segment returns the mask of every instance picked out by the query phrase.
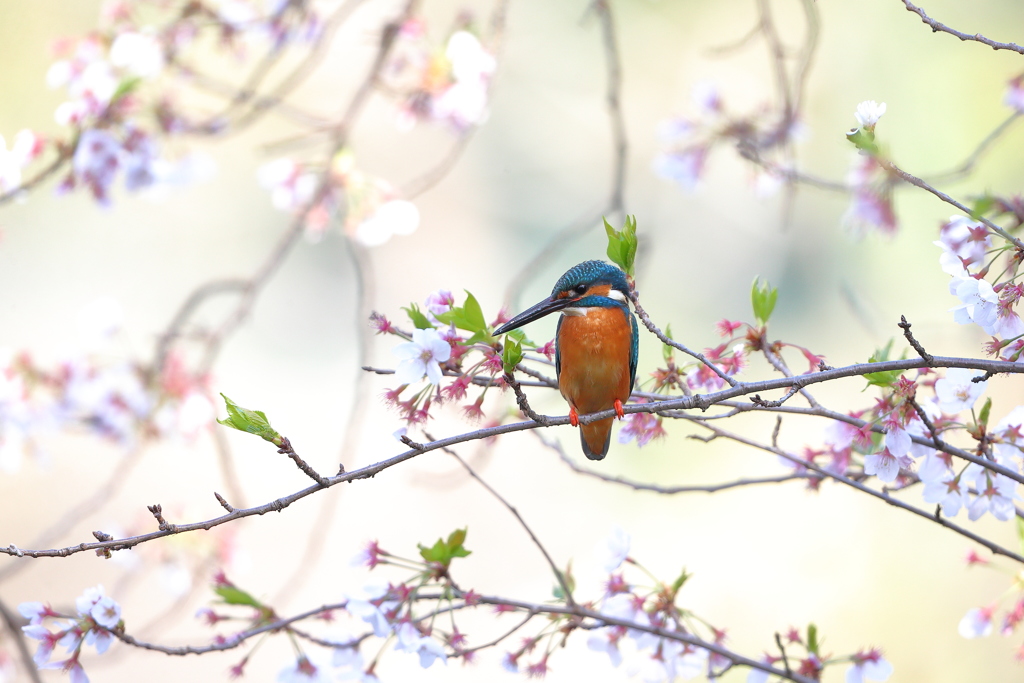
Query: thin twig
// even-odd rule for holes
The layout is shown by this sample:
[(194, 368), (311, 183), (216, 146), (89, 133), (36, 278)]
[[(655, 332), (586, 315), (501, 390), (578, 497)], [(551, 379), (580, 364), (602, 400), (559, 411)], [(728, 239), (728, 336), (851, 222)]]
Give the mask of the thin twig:
[(901, 315), (901, 321), (898, 325), (903, 331), (904, 335), (908, 342), (915, 350), (926, 362), (931, 363), (933, 360), (932, 356), (926, 352), (922, 345), (916, 340), (911, 331), (911, 324), (906, 320), (905, 316)]
[[(529, 536), (531, 540), (538, 549), (554, 574), (565, 596), (567, 604), (571, 606), (576, 605), (571, 589), (564, 574), (557, 566), (548, 551), (514, 506), (512, 505), (484, 480), (474, 470), (457, 452), (445, 446), (442, 450), (455, 458), (468, 474), (482, 486), (505, 507), (516, 519)], [(430, 435), (426, 434), (429, 439), (434, 440)]]
[(527, 397), (521, 388), (518, 381), (511, 374), (505, 373), (503, 377), (507, 385), (511, 387), (516, 397), (517, 403), (521, 411), (528, 417), (539, 424), (545, 426), (549, 426), (550, 422), (548, 418), (535, 412), (529, 404)]
[(996, 233), (1011, 243), (1020, 250), (1024, 251), (1024, 242), (1010, 234), (1004, 229), (983, 216), (977, 215), (968, 207), (948, 195), (933, 187), (923, 180), (899, 168), (894, 163), (880, 158), (879, 162), (885, 168), (893, 173), (906, 182), (929, 192), (944, 202), (953, 206), (966, 215), (984, 224)]
[(320, 475), (305, 461), (295, 452), (288, 438), (281, 437), (282, 442), (277, 453), (285, 454), (293, 461), (300, 470), (323, 487), (329, 486), (329, 479)]
[(989, 540), (944, 518), (937, 518), (929, 512), (922, 510), (893, 497), (886, 493), (877, 491), (862, 483), (840, 474), (832, 472), (809, 461), (767, 444), (763, 444), (705, 423), (701, 425), (716, 436), (724, 438), (772, 453), (803, 467), (810, 469), (828, 478), (844, 484), (885, 502), (890, 505), (904, 510), (928, 520), (976, 542), (985, 547), (995, 554), (1001, 555), (1024, 564), (1024, 556)]
[(634, 289), (630, 294), (637, 316), (648, 330), (664, 343), (698, 360), (718, 375), (721, 379), (732, 387), (742, 386), (742, 383), (724, 372), (702, 354), (691, 350), (684, 345), (670, 338), (656, 326), (639, 302), (638, 292)]
[(772, 477), (739, 479), (719, 484), (674, 486), (662, 486), (634, 481), (624, 477), (612, 475), (582, 467), (572, 460), (557, 441), (546, 438), (537, 431), (536, 436), (543, 444), (557, 453), (562, 461), (576, 473), (595, 478), (605, 482), (623, 486), (639, 491), (647, 491), (665, 495), (672, 495), (684, 493), (715, 493), (731, 489), (766, 484), (784, 483), (792, 481), (813, 479), (820, 480), (820, 477), (806, 473), (796, 473)]
[(958, 38), (962, 41), (975, 41), (988, 46), (995, 50), (1008, 50), (1016, 52), (1020, 54), (1024, 54), (1024, 47), (1013, 43), (1001, 43), (987, 38), (979, 33), (973, 35), (964, 33), (951, 28), (931, 18), (920, 8), (914, 5), (908, 0), (902, 0), (907, 10), (917, 14), (925, 24), (931, 27), (933, 32), (944, 32), (952, 35)]

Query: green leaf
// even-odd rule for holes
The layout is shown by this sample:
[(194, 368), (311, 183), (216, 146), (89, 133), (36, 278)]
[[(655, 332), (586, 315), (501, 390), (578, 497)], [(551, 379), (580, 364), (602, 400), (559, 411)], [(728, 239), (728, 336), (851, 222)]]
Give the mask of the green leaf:
[(121, 98), (131, 93), (142, 82), (142, 78), (138, 77), (130, 77), (121, 81), (118, 85), (114, 93), (109, 100), (112, 103), (116, 102)]
[(245, 605), (257, 608), (263, 608), (262, 604), (247, 592), (234, 586), (218, 586), (214, 588), (214, 592), (221, 598), (224, 603), (232, 605)]
[[(571, 564), (571, 559), (565, 571), (555, 569), (556, 575), (562, 579), (570, 592), (574, 592), (576, 587), (575, 583), (575, 579), (572, 573)], [(558, 581), (553, 588), (552, 592), (554, 597), (558, 600), (563, 601), (568, 597), (562, 587), (562, 581)]]
[[(668, 363), (674, 360), (674, 356), (675, 348), (667, 344), (663, 344), (663, 356), (667, 364)], [(671, 331), (670, 325), (666, 325), (664, 333), (667, 338), (674, 340)]]
[(692, 575), (688, 573), (684, 568), (680, 575), (673, 583), (671, 587), (673, 596), (680, 590), (680, 589), (688, 580)]
[(774, 309), (778, 295), (778, 290), (772, 286), (766, 281), (762, 283), (759, 277), (753, 281), (751, 292), (751, 299), (754, 316), (760, 325), (766, 325)]
[(991, 397), (988, 397), (979, 414), (978, 421), (979, 425), (986, 428), (989, 420), (992, 403)]
[(476, 299), (470, 292), (466, 291), (467, 297), (463, 307), (454, 307), (448, 311), (437, 315), (436, 318), (444, 324), (453, 324), (458, 328), (474, 334), (466, 343), (490, 339), (490, 333), (480, 305)]
[(421, 544), (417, 544), (422, 558), (429, 563), (437, 563), (447, 568), (454, 557), (466, 557), (472, 552), (464, 548), (464, 542), (469, 528), (453, 531), (446, 541), (440, 538), (429, 548)]
[(222, 398), (224, 399), (228, 414), (227, 419), (217, 421), (222, 425), (259, 436), (265, 440), (280, 446), (283, 441), (281, 436), (270, 426), (269, 421), (265, 414), (261, 411), (250, 410), (239, 406), (225, 395), (221, 393)]
[(970, 214), (971, 218), (976, 220), (994, 207), (997, 201), (993, 195), (987, 193), (979, 197), (975, 198), (971, 205), (971, 210)]
[(635, 259), (638, 243), (638, 239), (636, 235), (637, 226), (635, 216), (626, 216), (622, 231), (616, 230), (603, 218), (603, 221), (608, 239), (607, 254), (610, 260), (621, 268), (629, 277), (633, 277)]
[(510, 336), (504, 343), (502, 359), (505, 373), (512, 375), (517, 365), (522, 361), (523, 357), (522, 345), (520, 341)]
[(404, 307), (402, 308), (408, 315), (411, 321), (417, 329), (431, 329), (435, 326), (431, 322), (420, 310), (416, 303), (411, 303), (409, 307)]
[(820, 646), (818, 639), (818, 634), (816, 626), (813, 623), (808, 625), (807, 634), (807, 648), (810, 653), (818, 655)]
[[(899, 370), (893, 370), (868, 373), (862, 376), (867, 380), (869, 386), (877, 386), (885, 388), (891, 387), (901, 375), (903, 371)], [(890, 360), (890, 355), (894, 340), (890, 338), (885, 347), (876, 350), (868, 360), (869, 363), (873, 363), (882, 362)]]
[(869, 131), (862, 128), (858, 128), (847, 133), (847, 139), (859, 149), (864, 151), (873, 156), (879, 154), (879, 148), (875, 140), (875, 136), (873, 131)]
[(463, 307), (464, 312), (467, 322), (470, 326), (469, 331), (478, 331), (487, 329), (487, 324), (480, 305), (477, 300), (468, 290), (463, 290), (466, 291), (467, 297)]
[(439, 538), (432, 547), (428, 547), (418, 543), (418, 546), (421, 556), (427, 562), (436, 562), (441, 564), (447, 566), (451, 559), (443, 540)]

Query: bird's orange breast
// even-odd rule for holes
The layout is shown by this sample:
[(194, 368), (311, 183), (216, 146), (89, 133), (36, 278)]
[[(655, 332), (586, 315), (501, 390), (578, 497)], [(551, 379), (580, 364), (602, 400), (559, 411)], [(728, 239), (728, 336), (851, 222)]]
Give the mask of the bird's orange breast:
[(560, 322), (557, 341), (560, 360), (559, 389), (568, 402), (582, 415), (612, 408), (616, 399), (624, 403), (630, 396), (630, 356), (632, 344), (632, 329), (626, 312), (617, 307), (593, 307), (587, 309), (587, 315), (565, 315)]

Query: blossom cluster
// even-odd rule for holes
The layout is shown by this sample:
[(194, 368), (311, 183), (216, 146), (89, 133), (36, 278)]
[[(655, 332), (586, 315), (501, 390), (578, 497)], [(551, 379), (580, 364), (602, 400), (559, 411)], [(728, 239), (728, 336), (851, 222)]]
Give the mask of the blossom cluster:
[[(385, 392), (385, 402), (399, 411), (408, 425), (421, 424), (429, 418), (433, 407), (464, 401), (473, 385), (481, 385), (482, 389), (472, 402), (462, 404), (463, 416), (477, 421), (485, 417), (483, 403), (488, 392), (493, 386), (504, 390), (502, 347), (491, 335), (492, 329), (508, 319), (504, 311), (499, 312), (495, 320), (487, 322), (475, 297), (468, 293), (464, 304), (459, 307), (450, 291), (440, 290), (428, 296), (422, 308), (415, 304), (405, 309), (415, 329), (403, 332), (385, 316), (375, 312), (371, 321), (379, 334), (391, 335), (406, 340), (394, 347), (394, 354), (398, 362), (394, 378), (400, 385)], [(535, 353), (530, 359), (550, 365), (554, 356), (554, 342), (536, 346), (524, 338), (524, 348)], [(445, 376), (453, 378), (445, 385)]]
[[(415, 655), (423, 668), (430, 668), (435, 662), (447, 663), (449, 652), (470, 661), (473, 653), (465, 650), (465, 635), (459, 632), (452, 615), (450, 631), (441, 627), (432, 615), (457, 597), (464, 606), (474, 606), (474, 594), (458, 592), (447, 573), (451, 560), (471, 554), (462, 546), (467, 531), (459, 530), (430, 547), (420, 546), (420, 559), (406, 559), (386, 552), (374, 541), (353, 562), (371, 568), (381, 565), (389, 565), (411, 571), (412, 575), (405, 581), (397, 583), (371, 583), (355, 594), (346, 595), (339, 605), (316, 614), (317, 618), (333, 626), (337, 611), (344, 611), (371, 630), (361, 635), (334, 633), (331, 665), (320, 660), (319, 652), (308, 653), (300, 647), (294, 632), (288, 631), (298, 654), (295, 661), (282, 668), (277, 679), (280, 683), (305, 683), (334, 680), (333, 667), (343, 680), (357, 680), (366, 683), (379, 683), (375, 670), (383, 650), (367, 663), (360, 648), (372, 636), (382, 640), (384, 647), (392, 644), (395, 651)], [(249, 609), (250, 617), (239, 617), (222, 609), (203, 608), (195, 615), (211, 627), (223, 621), (244, 621), (246, 628), (231, 635), (217, 635), (216, 643), (235, 643), (246, 631), (280, 620), (274, 609), (235, 585), (220, 571), (214, 578), (214, 591), (226, 606)], [(252, 650), (230, 669), (233, 677), (242, 676), (252, 654)], [(442, 598), (423, 596), (442, 591)], [(433, 609), (423, 610), (423, 604), (433, 605)], [(315, 639), (322, 646), (325, 639)]]
[[(987, 457), (997, 466), (1019, 473), (1024, 460), (1020, 446), (1024, 445), (1021, 429), (1024, 424), (1024, 406), (1017, 407), (993, 427), (987, 425), (989, 404), (978, 413), (973, 407), (987, 387), (979, 371), (953, 368), (941, 376), (925, 368), (912, 378), (902, 375), (890, 381), (882, 377), (883, 394), (871, 408), (849, 413), (847, 421), (832, 421), (826, 431), (824, 448), (805, 448), (804, 457), (811, 462), (824, 461), (822, 465), (829, 472), (848, 477), (875, 476), (881, 483), (899, 488), (915, 483), (923, 483), (922, 496), (925, 502), (939, 505), (945, 516), (952, 517), (965, 510), (972, 521), (988, 513), (1000, 520), (1010, 520), (1015, 514), (1014, 501), (1020, 498), (1017, 481), (1008, 476), (976, 462), (958, 464), (949, 453), (917, 442), (915, 438), (931, 442), (936, 435), (947, 442), (951, 434), (960, 433), (987, 445)], [(969, 411), (971, 416), (966, 422), (961, 415)], [(922, 388), (931, 394), (925, 398)]]
[(693, 87), (692, 98), (697, 110), (697, 116), (670, 118), (659, 125), (657, 134), (667, 149), (655, 157), (652, 168), (658, 176), (674, 182), (686, 190), (693, 190), (697, 188), (706, 170), (706, 164), (712, 150), (717, 146), (736, 145), (745, 156), (755, 161), (754, 190), (760, 198), (774, 195), (782, 186), (788, 166), (785, 162), (770, 159), (774, 151), (800, 140), (805, 135), (804, 126), (792, 112), (772, 111), (771, 107), (763, 107), (748, 116), (736, 116), (727, 110), (720, 94), (713, 84), (702, 82)]
[[(971, 550), (967, 555), (966, 559), (968, 566), (983, 566), (1003, 572), (1010, 577), (1010, 588), (1002, 593), (997, 599), (985, 605), (969, 609), (958, 625), (958, 632), (963, 638), (972, 639), (986, 637), (994, 632), (997, 624), (999, 634), (1005, 637), (1014, 635), (1024, 622), (1024, 576), (1008, 568), (997, 567)], [(1024, 664), (1024, 642), (1016, 649), (1016, 660)], [(1018, 540), (1024, 543), (1024, 527), (1018, 526)], [(1001, 619), (996, 619), (1000, 611), (1008, 603), (1009, 607), (1003, 611)]]
[[(104, 654), (116, 638), (111, 631), (123, 627), (120, 605), (112, 598), (106, 595), (102, 586), (87, 589), (75, 601), (77, 615), (65, 615), (40, 602), (26, 602), (19, 605), (19, 611), (30, 623), (21, 629), (27, 637), (40, 642), (33, 659), (39, 669), (59, 669), (69, 674), (71, 683), (88, 683), (89, 679), (82, 666), (80, 659), (84, 645), (92, 647), (100, 654)], [(67, 657), (59, 661), (51, 661), (57, 646), (64, 648)], [(52, 630), (43, 624), (48, 621), (57, 630)]]
[[(960, 324), (975, 324), (992, 337), (987, 349), (991, 355), (1014, 361), (1019, 360), (1024, 343), (1024, 323), (1016, 309), (1024, 292), (1024, 287), (1017, 280), (1022, 260), (1020, 248), (1008, 239), (995, 233), (981, 221), (962, 216), (951, 216), (949, 220), (940, 226), (939, 240), (934, 243), (943, 250), (939, 260), (942, 270), (951, 276), (948, 291), (960, 301), (951, 310), (955, 321)], [(1021, 199), (1005, 200), (989, 197), (979, 200), (990, 205), (987, 212), (993, 220), (1008, 219), (1013, 222), (1009, 229), (1019, 229), (1021, 222)], [(991, 283), (987, 278), (992, 273), (996, 274)]]
[(213, 423), (214, 410), (205, 378), (196, 376), (188, 370), (181, 355), (169, 353), (158, 373), (147, 365), (96, 352), (106, 348), (120, 327), (120, 307), (112, 299), (99, 299), (82, 309), (80, 319), (80, 347), (56, 362), (41, 363), (29, 354), (0, 349), (0, 471), (17, 472), (27, 451), (41, 457), (46, 455), (39, 438), (61, 430), (83, 430), (129, 448), (144, 438), (193, 438)]
[(434, 121), (448, 124), (456, 131), (461, 132), (484, 122), (487, 116), (488, 90), (497, 65), (495, 57), (481, 42), (475, 33), (468, 28), (469, 18), (463, 15), (460, 19), (461, 26), (450, 34), (443, 48), (431, 43), (425, 21), (421, 18), (413, 18), (403, 23), (399, 30), (398, 42), (384, 74), (389, 89), (398, 94), (400, 101), (397, 123), (400, 129), (409, 130), (419, 121)]
[(361, 244), (370, 247), (382, 245), (395, 235), (410, 235), (418, 228), (420, 220), (419, 211), (414, 203), (400, 198), (397, 191), (384, 179), (371, 176), (356, 167), (353, 153), (347, 147), (335, 155), (326, 173), (322, 173), (308, 165), (289, 158), (281, 158), (263, 165), (258, 172), (260, 184), (271, 192), (271, 203), (276, 209), (300, 216), (308, 237), (315, 241), (324, 234), (340, 207), (344, 207), (343, 232)]
[(61, 193), (84, 187), (103, 206), (109, 205), (118, 178), (128, 192), (195, 181), (208, 174), (209, 164), (195, 155), (170, 153), (160, 139), (185, 134), (214, 134), (222, 132), (231, 122), (220, 114), (204, 122), (185, 113), (178, 90), (184, 87), (197, 88), (208, 80), (191, 62), (198, 55), (209, 62), (211, 39), (219, 55), (238, 63), (254, 50), (278, 53), (291, 44), (308, 46), (320, 37), (323, 21), (314, 3), (274, 1), (263, 3), (246, 0), (227, 0), (217, 3), (130, 2), (116, 1), (103, 4), (100, 27), (83, 36), (60, 39), (55, 46), (55, 60), (45, 75), (48, 87), (65, 92), (65, 98), (55, 109), (54, 120), (65, 132), (47, 137), (26, 129), (16, 136), (11, 150), (0, 137), (0, 194), (22, 191), (24, 169), (45, 155), (56, 155), (54, 167), (70, 162), (57, 190)]

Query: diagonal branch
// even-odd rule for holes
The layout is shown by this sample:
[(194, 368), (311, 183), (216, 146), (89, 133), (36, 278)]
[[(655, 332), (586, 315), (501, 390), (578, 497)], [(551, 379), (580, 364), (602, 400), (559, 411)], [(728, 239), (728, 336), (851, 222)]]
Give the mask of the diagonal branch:
[(933, 32), (944, 32), (952, 35), (958, 38), (962, 41), (975, 41), (988, 46), (995, 50), (1008, 50), (1016, 52), (1020, 54), (1024, 54), (1024, 47), (1013, 43), (1003, 43), (992, 40), (980, 34), (967, 34), (951, 28), (929, 17), (921, 8), (914, 5), (908, 0), (902, 0), (907, 10), (918, 15), (924, 23), (931, 27)]

